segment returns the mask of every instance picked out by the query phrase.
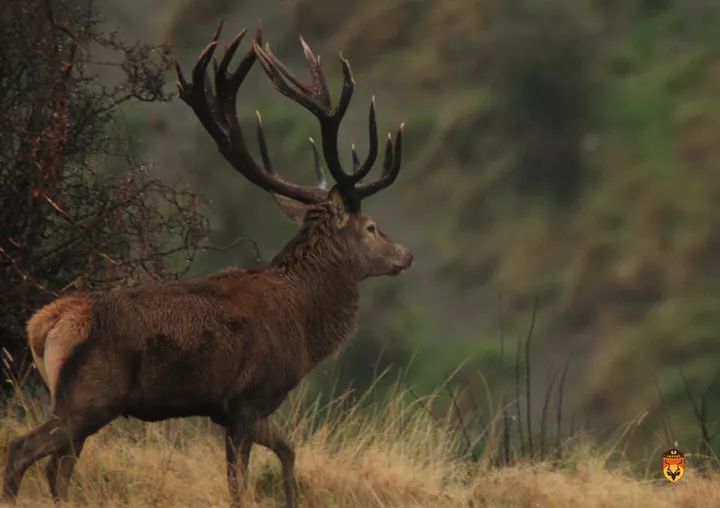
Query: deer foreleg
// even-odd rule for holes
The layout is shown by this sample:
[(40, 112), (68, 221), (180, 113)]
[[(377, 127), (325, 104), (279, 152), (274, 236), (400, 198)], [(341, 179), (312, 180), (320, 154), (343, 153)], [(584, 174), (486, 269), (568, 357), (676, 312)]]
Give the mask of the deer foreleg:
[(246, 494), (248, 483), (248, 468), (250, 452), (252, 444), (252, 440), (249, 435), (236, 425), (229, 425), (226, 429), (225, 446), (226, 450), (227, 472), (227, 478), (232, 508), (237, 508), (241, 506), (243, 494)]
[(283, 479), (286, 498), (286, 506), (289, 508), (296, 508), (297, 504), (296, 488), (294, 471), (295, 457), (295, 451), (284, 434), (272, 423), (265, 419), (257, 423), (254, 428), (253, 437), (254, 442), (270, 449), (276, 454), (282, 464)]
[(69, 483), (74, 467), (81, 452), (85, 441), (85, 437), (79, 437), (71, 445), (53, 453), (46, 467), (46, 474), (51, 493), (53, 497), (56, 501), (62, 501), (67, 500)]

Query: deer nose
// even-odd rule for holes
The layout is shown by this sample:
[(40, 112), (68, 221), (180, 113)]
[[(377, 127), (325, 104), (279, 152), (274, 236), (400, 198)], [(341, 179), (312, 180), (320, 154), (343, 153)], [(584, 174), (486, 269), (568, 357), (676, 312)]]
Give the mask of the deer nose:
[(412, 266), (414, 259), (412, 252), (408, 249), (404, 247), (403, 248), (404, 252), (403, 261), (403, 268), (407, 269), (408, 268)]

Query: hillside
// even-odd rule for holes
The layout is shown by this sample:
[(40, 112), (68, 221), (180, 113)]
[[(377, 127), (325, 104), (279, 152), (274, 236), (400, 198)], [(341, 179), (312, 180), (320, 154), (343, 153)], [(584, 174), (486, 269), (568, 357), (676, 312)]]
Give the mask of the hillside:
[[(310, 422), (314, 415), (300, 415), (292, 404), (283, 411), (298, 444), (296, 469), (301, 506), (336, 507), (483, 507), (604, 508), (670, 508), (675, 506), (716, 507), (720, 502), (716, 474), (708, 476), (690, 467), (683, 480), (674, 485), (659, 477), (657, 457), (647, 457), (645, 479), (641, 481), (628, 473), (629, 465), (610, 449), (595, 449), (578, 443), (560, 466), (551, 462), (521, 463), (500, 469), (489, 467), (486, 459), (476, 463), (456, 455), (457, 446), (449, 429), (438, 425), (416, 405), (406, 405), (395, 397), (389, 406), (348, 406), (339, 398), (334, 403), (343, 408), (330, 420), (322, 420), (314, 426)], [(227, 507), (223, 441), (218, 428), (203, 420), (177, 420), (170, 422), (143, 425), (130, 421), (116, 421), (87, 442), (73, 478), (68, 507)], [(257, 446), (251, 457), (251, 490), (256, 507), (273, 507), (282, 504), (281, 478), (276, 458)], [(11, 403), (11, 413), (0, 416), (0, 451), (16, 433), (29, 430), (44, 411), (23, 393)], [(16, 506), (37, 508), (57, 506), (50, 499), (41, 464), (29, 469)], [(18, 417), (15, 411), (26, 411), (26, 417)]]
[[(484, 391), (474, 371), (486, 374), (496, 395), (513, 387), (513, 350), (525, 339), (535, 301), (538, 307), (533, 340), (533, 382), (542, 392), (552, 374), (570, 357), (568, 411), (588, 428), (611, 429), (647, 410), (655, 430), (671, 427), (681, 443), (694, 447), (697, 430), (687, 392), (698, 399), (713, 381), (720, 344), (716, 337), (720, 324), (720, 226), (715, 208), (720, 191), (717, 141), (720, 130), (720, 8), (715, 2), (634, 0), (629, 2), (523, 1), (510, 4), (488, 0), (456, 0), (438, 3), (409, 0), (346, 2), (292, 0), (276, 3), (182, 2), (152, 9), (140, 20), (126, 7), (108, 7), (109, 16), (128, 34), (172, 43), (183, 62), (190, 63), (222, 16), (229, 33), (263, 18), (266, 41), (299, 72), (303, 65), (296, 37), (300, 32), (324, 58), (330, 85), (339, 86), (339, 67), (332, 56), (339, 49), (351, 60), (358, 87), (340, 142), (366, 150), (365, 104), (376, 94), (381, 133), (406, 120), (406, 160), (397, 185), (365, 206), (389, 234), (410, 246), (416, 254), (415, 268), (400, 280), (368, 282), (365, 287), (359, 338), (341, 358), (338, 369), (346, 384), (368, 386), (373, 364), (405, 366), (415, 352), (408, 378), (429, 392), (463, 361), (460, 375), (464, 389)], [(290, 235), (293, 227), (278, 217), (270, 200), (230, 172), (194, 119), (180, 103), (168, 107), (127, 111), (129, 122), (154, 169), (196, 186), (210, 197), (216, 243), (223, 246), (242, 234), (256, 239), (266, 260)], [(290, 177), (308, 182), (310, 157), (305, 137), (317, 134), (313, 119), (272, 92), (259, 71), (246, 83), (238, 108), (250, 129), (255, 107), (262, 110), (273, 156)], [(230, 252), (209, 252), (194, 269), (201, 274), (229, 263), (254, 263), (254, 252), (241, 244)], [(720, 407), (710, 399), (709, 414), (716, 414)]]
[[(406, 121), (403, 169), (396, 184), (363, 205), (391, 237), (409, 246), (416, 256), (413, 269), (399, 278), (367, 281), (362, 288), (362, 313), (357, 340), (314, 372), (307, 385), (318, 394), (352, 386), (357, 397), (374, 382), (383, 391), (390, 385), (373, 378), (388, 368), (420, 397), (441, 392), (429, 409), (439, 414), (456, 405), (458, 422), (479, 433), (490, 416), (505, 408), (513, 446), (521, 448), (535, 436), (592, 433), (601, 443), (627, 422), (641, 419), (643, 432), (634, 434), (629, 460), (641, 460), (672, 444), (713, 457), (718, 437), (717, 358), (720, 353), (720, 215), (715, 211), (720, 193), (720, 114), (720, 4), (703, 0), (602, 2), (587, 0), (459, 0), (275, 1), (180, 0), (173, 2), (108, 2), (97, 6), (104, 21), (101, 31), (117, 31), (117, 41), (164, 43), (187, 69), (224, 17), (223, 45), (239, 30), (262, 19), (265, 41), (302, 76), (304, 64), (297, 37), (300, 32), (321, 56), (334, 94), (340, 84), (339, 49), (351, 62), (358, 87), (339, 140), (350, 160), (350, 145), (355, 142), (361, 155), (367, 150), (367, 105), (375, 95), (381, 134)], [(88, 175), (122, 181), (128, 161), (138, 162), (138, 173), (206, 196), (211, 237), (196, 245), (190, 277), (233, 265), (257, 266), (267, 262), (293, 234), (294, 225), (282, 218), (271, 199), (230, 169), (189, 109), (180, 102), (126, 102), (108, 102), (104, 127), (92, 130), (104, 149), (74, 168), (80, 181)], [(310, 183), (312, 158), (306, 137), (318, 135), (314, 119), (272, 90), (262, 72), (254, 68), (239, 97), (238, 108), (245, 132), (252, 132), (256, 108), (262, 112), (273, 162), (289, 180)], [(100, 94), (125, 92), (108, 84), (123, 65), (106, 61), (109, 47), (99, 44), (81, 81)], [(69, 223), (49, 199), (50, 229), (34, 238), (46, 250)], [(2, 268), (21, 294), (23, 277), (7, 259)], [(148, 205), (156, 218), (172, 207), (173, 199)], [(16, 331), (22, 329), (22, 315), (8, 312), (6, 316)], [(8, 104), (20, 104), (18, 119), (31, 107), (8, 94)], [(34, 266), (56, 259), (42, 254), (27, 257)], [(78, 278), (67, 276), (55, 289), (70, 289)], [(20, 242), (3, 237), (8, 249), (25, 249)], [(156, 246), (184, 238), (176, 230)], [(9, 138), (6, 160), (14, 161), (13, 138)], [(206, 223), (201, 219), (192, 230), (202, 237)], [(164, 90), (171, 92), (175, 77), (168, 73)], [(130, 215), (130, 223), (142, 230), (143, 222)], [(35, 300), (25, 300), (25, 312), (35, 308)], [(101, 210), (106, 194), (95, 194)], [(111, 143), (124, 146), (118, 158)], [(80, 252), (77, 264), (93, 258)], [(21, 224), (8, 213), (7, 225)], [(23, 343), (17, 331), (12, 343)]]

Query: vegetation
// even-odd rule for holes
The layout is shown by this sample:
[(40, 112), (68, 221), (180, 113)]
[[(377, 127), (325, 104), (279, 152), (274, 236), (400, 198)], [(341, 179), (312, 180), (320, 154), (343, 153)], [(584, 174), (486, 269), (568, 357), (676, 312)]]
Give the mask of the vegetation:
[[(718, 505), (709, 486), (715, 474), (691, 475), (671, 489), (653, 482), (660, 450), (675, 444), (694, 456), (690, 469), (717, 465), (720, 406), (717, 359), (720, 355), (720, 215), (716, 211), (720, 188), (720, 3), (697, 0), (444, 0), (353, 0), (213, 1), (187, 0), (149, 9), (136, 2), (106, 2), (102, 14), (129, 33), (168, 44), (180, 60), (191, 59), (206, 42), (220, 16), (229, 32), (263, 19), (274, 51), (295, 69), (303, 68), (295, 37), (301, 32), (337, 76), (333, 55), (339, 48), (351, 62), (357, 83), (355, 104), (377, 97), (381, 130), (406, 119), (404, 165), (394, 191), (365, 206), (386, 231), (415, 251), (415, 268), (400, 280), (369, 282), (364, 288), (360, 334), (341, 356), (316, 373), (305, 388), (314, 394), (354, 386), (350, 401), (374, 383), (377, 393), (391, 393), (392, 384), (374, 376), (389, 366), (403, 366), (406, 393), (365, 420), (355, 414), (316, 426), (286, 423), (300, 440), (298, 469), (306, 503), (324, 505), (397, 505), (410, 498), (422, 505), (576, 506), (580, 498), (587, 506)], [(207, 273), (229, 264), (254, 265), (270, 258), (288, 238), (293, 226), (280, 218), (273, 202), (229, 170), (189, 111), (177, 104), (127, 102), (114, 111), (132, 142), (131, 159), (151, 161), (153, 176), (179, 174), (199, 193), (210, 196), (211, 244), (229, 248), (200, 252), (188, 275)], [(172, 423), (139, 428), (132, 423), (114, 426), (90, 442), (73, 495), (81, 505), (103, 496), (109, 503), (218, 505), (225, 502), (220, 444), (203, 424)], [(294, 180), (312, 181), (311, 154), (305, 141), (317, 128), (306, 115), (278, 100), (259, 71), (245, 85), (252, 96), (238, 105), (241, 119), (251, 127), (256, 107), (262, 111), (275, 165)], [(359, 106), (350, 113), (342, 144), (366, 140), (366, 109)], [(253, 479), (259, 503), (273, 505), (275, 475), (266, 470)], [(399, 402), (417, 417), (417, 432), (392, 434)], [(34, 507), (45, 500), (38, 471), (20, 497)], [(12, 410), (0, 432), (3, 441), (32, 423)], [(469, 447), (461, 429), (476, 437), (495, 421), (495, 444)], [(0, 255), (0, 288), (18, 288), (18, 276)], [(619, 455), (604, 456), (627, 421), (634, 422)], [(101, 176), (123, 174), (128, 165), (103, 164), (104, 156), (90, 166)], [(0, 313), (0, 325), (19, 330), (25, 311)], [(423, 449), (432, 440), (418, 429), (435, 429), (444, 448)], [(553, 459), (556, 433), (566, 445), (562, 464)], [(0, 176), (5, 174), (7, 150), (0, 135)], [(64, 274), (50, 285), (58, 290), (78, 276)], [(507, 427), (512, 453), (504, 456), (500, 447)], [(388, 428), (369, 443), (367, 429)], [(449, 414), (449, 434), (436, 426)], [(538, 452), (544, 426), (545, 459)], [(12, 296), (0, 301), (5, 308), (19, 300)], [(528, 461), (530, 435), (534, 440), (533, 461)], [(258, 252), (242, 239), (255, 238)], [(263, 453), (253, 460), (271, 463)]]
[[(11, 373), (25, 372), (29, 366), (23, 322), (42, 304), (68, 290), (104, 288), (150, 280), (175, 278), (186, 272), (207, 226), (198, 209), (202, 200), (194, 193), (174, 188), (147, 174), (128, 146), (124, 129), (117, 124), (119, 106), (128, 101), (167, 102), (163, 74), (169, 65), (168, 48), (123, 44), (115, 34), (99, 32), (97, 14), (92, 2), (70, 7), (62, 2), (38, 1), (4, 3), (0, 8), (0, 108), (3, 112), (0, 122), (0, 282), (0, 343), (14, 360), (6, 364)], [(117, 79), (100, 81), (97, 74), (104, 68), (117, 72)], [(103, 62), (96, 56), (103, 51)]]
[[(463, 446), (448, 417), (437, 420), (395, 385), (395, 389), (375, 401), (348, 402), (347, 393), (333, 398), (327, 406), (308, 398), (307, 390), (296, 394), (276, 419), (291, 432), (298, 445), (297, 473), (301, 506), (378, 507), (382, 506), (509, 507), (541, 506), (551, 508), (591, 507), (671, 507), (676, 506), (715, 507), (720, 500), (716, 485), (717, 475), (702, 475), (691, 470), (679, 484), (671, 485), (660, 476), (655, 456), (645, 462), (645, 481), (637, 482), (617, 447), (594, 448), (586, 439), (578, 438), (568, 443), (569, 454), (561, 465), (554, 461), (531, 462), (523, 461), (499, 469), (490, 467), (490, 456), (482, 456), (477, 463), (457, 453)], [(223, 442), (217, 428), (207, 421), (177, 420), (154, 424), (143, 424), (131, 420), (112, 423), (89, 441), (77, 466), (70, 492), (71, 506), (143, 507), (148, 506), (225, 506), (227, 502)], [(281, 473), (275, 456), (256, 446), (251, 457), (251, 491), (257, 507), (272, 507), (283, 501)], [(0, 419), (0, 450), (16, 434), (26, 431), (43, 419), (37, 395), (18, 391)], [(28, 473), (17, 502), (20, 507), (53, 507), (41, 467), (35, 465)]]
[[(418, 270), (396, 291), (373, 286), (375, 301), (367, 313), (370, 334), (380, 321), (385, 332), (376, 341), (388, 348), (384, 361), (403, 364), (417, 350), (411, 381), (429, 389), (467, 357), (463, 378), (477, 394), (484, 390), (474, 371), (484, 372), (497, 396), (513, 378), (511, 357), (516, 340), (523, 342), (534, 304), (537, 300), (534, 383), (539, 393), (570, 354), (568, 408), (583, 426), (606, 431), (649, 410), (648, 424), (661, 433), (668, 412), (675, 439), (693, 449), (698, 430), (680, 371), (697, 400), (706, 389), (714, 395), (720, 309), (717, 212), (718, 178), (718, 63), (720, 59), (720, 6), (712, 2), (600, 2), (563, 0), (506, 2), (461, 0), (450, 2), (395, 1), (359, 3), (338, 20), (327, 2), (298, 1), (292, 3), (293, 31), (302, 31), (325, 55), (340, 47), (352, 62), (362, 90), (379, 91), (378, 101), (407, 118), (408, 160), (398, 185), (404, 189), (397, 198), (404, 206), (379, 203), (377, 215), (403, 232), (398, 236), (415, 250)], [(720, 412), (718, 397), (707, 398), (706, 418), (710, 423)], [(500, 363), (499, 314), (503, 322), (506, 347), (503, 372)], [(383, 322), (389, 300), (394, 316)], [(345, 365), (358, 363), (349, 353)], [(542, 397), (532, 411), (539, 416)], [(367, 343), (362, 331), (357, 347)]]

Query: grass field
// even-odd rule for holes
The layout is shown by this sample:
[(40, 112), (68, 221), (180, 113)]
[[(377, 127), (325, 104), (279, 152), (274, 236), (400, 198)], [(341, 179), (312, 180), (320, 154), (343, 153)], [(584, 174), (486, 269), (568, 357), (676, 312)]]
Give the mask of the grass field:
[[(719, 475), (701, 475), (690, 468), (682, 482), (673, 486), (659, 476), (659, 471), (652, 469), (644, 480), (630, 474), (628, 465), (616, 462), (610, 467), (605, 455), (586, 442), (567, 446), (566, 456), (561, 465), (549, 462), (521, 462), (504, 468), (489, 467), (487, 453), (476, 462), (458, 456), (458, 445), (449, 426), (397, 393), (379, 402), (350, 403), (342, 396), (325, 405), (309, 404), (297, 395), (277, 419), (291, 431), (297, 446), (297, 475), (302, 506), (323, 507), (561, 507), (720, 507)], [(139, 507), (227, 507), (222, 433), (207, 420), (190, 419), (147, 424), (131, 420), (118, 420), (88, 440), (72, 482), (70, 506)], [(0, 454), (13, 437), (25, 432), (44, 417), (43, 396), (33, 396), (21, 391), (5, 408), (0, 419)], [(255, 507), (282, 506), (282, 497), (278, 463), (265, 449), (254, 448), (251, 465), (251, 483)], [(41, 464), (33, 466), (25, 477), (17, 505), (24, 507), (53, 507)]]

